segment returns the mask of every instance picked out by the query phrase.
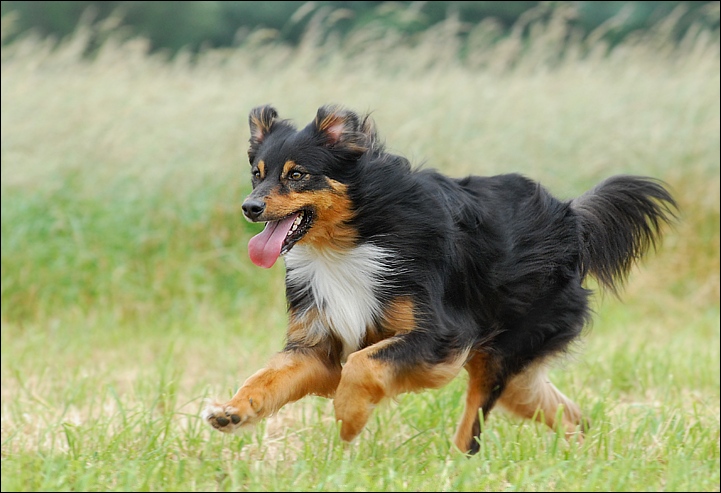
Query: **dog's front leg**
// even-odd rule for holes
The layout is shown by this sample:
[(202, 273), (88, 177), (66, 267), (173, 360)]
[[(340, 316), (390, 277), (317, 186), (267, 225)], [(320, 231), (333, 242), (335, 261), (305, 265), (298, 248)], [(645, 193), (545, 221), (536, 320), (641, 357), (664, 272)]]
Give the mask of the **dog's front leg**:
[(295, 349), (284, 351), (272, 357), (267, 366), (248, 378), (235, 395), (225, 404), (215, 403), (206, 408), (203, 414), (205, 419), (215, 428), (222, 432), (231, 433), (245, 425), (250, 425), (276, 412), (285, 404), (299, 399), (308, 394), (319, 395), (329, 397), (333, 395), (340, 379), (341, 367), (322, 358), (313, 349)]
[[(341, 440), (351, 441), (361, 432), (368, 420), (374, 407), (383, 399), (392, 398), (401, 393), (429, 388), (439, 388), (446, 384), (458, 374), (467, 358), (468, 350), (448, 351), (440, 361), (425, 361), (415, 348), (416, 344), (405, 344), (405, 339), (412, 337), (423, 339), (424, 335), (411, 334), (387, 339), (350, 355), (342, 371), (342, 375), (334, 399), (334, 406), (337, 420), (342, 422), (340, 432)], [(433, 354), (442, 354), (441, 349)]]

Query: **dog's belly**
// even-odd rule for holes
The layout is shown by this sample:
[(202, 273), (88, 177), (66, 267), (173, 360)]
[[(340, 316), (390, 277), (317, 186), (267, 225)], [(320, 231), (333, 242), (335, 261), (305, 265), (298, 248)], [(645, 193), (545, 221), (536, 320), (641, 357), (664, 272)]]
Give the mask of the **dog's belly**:
[(382, 314), (382, 304), (378, 297), (383, 287), (383, 274), (388, 271), (389, 252), (372, 244), (364, 244), (349, 250), (342, 251), (312, 248), (297, 244), (285, 257), (287, 269), (286, 282), (295, 289), (305, 290), (309, 292), (312, 303), (303, 309), (308, 312), (314, 309), (317, 313), (308, 329), (317, 336), (329, 331), (343, 343), (343, 360), (351, 353), (359, 349), (368, 329)]

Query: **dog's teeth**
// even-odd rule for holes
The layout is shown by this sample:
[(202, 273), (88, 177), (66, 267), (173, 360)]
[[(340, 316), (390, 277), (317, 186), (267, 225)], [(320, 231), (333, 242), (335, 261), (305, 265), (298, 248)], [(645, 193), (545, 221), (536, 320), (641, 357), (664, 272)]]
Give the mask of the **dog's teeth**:
[(302, 212), (301, 211), (294, 221), (290, 229), (286, 235), (286, 237), (288, 237), (292, 235), (297, 229), (301, 223), (304, 217), (304, 213)]

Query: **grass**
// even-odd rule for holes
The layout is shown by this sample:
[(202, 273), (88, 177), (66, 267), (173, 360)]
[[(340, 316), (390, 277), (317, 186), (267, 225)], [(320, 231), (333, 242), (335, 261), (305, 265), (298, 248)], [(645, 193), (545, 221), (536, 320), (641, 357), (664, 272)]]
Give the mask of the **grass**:
[[(317, 40), (313, 31), (297, 50), (266, 42), (258, 32), (238, 48), (170, 59), (148, 53), (143, 42), (109, 36), (93, 59), (83, 59), (88, 28), (57, 47), (29, 36), (2, 48), (2, 335), (2, 490), (206, 490), (335, 491), (626, 490), (711, 491), (719, 489), (719, 86), (719, 33), (699, 33), (674, 47), (663, 29), (629, 40), (605, 56), (602, 46), (576, 41), (560, 52), (565, 26), (556, 18), (535, 24), (529, 40), (514, 37), (490, 44), (487, 24), (471, 33), (472, 49), (464, 63), (454, 58), (453, 22), (410, 41), (369, 29), (341, 44)], [(244, 221), (239, 206), (249, 187), (246, 153), (248, 109), (270, 101), (282, 115), (304, 125), (321, 105), (336, 101), (359, 111), (371, 110), (389, 149), (457, 176), (518, 171), (540, 180), (560, 197), (577, 196), (599, 180), (616, 173), (648, 174), (667, 181), (681, 204), (681, 219), (660, 248), (635, 269), (620, 301), (608, 296), (597, 297), (595, 319), (581, 345), (552, 371), (552, 380), (587, 412), (594, 424), (584, 444), (568, 444), (553, 431), (494, 412), (486, 424), (479, 454), (468, 460), (450, 453), (450, 440), (462, 409), (465, 375), (443, 389), (406, 395), (377, 409), (365, 431), (351, 446), (340, 443), (330, 401), (312, 397), (293, 404), (242, 437), (212, 432), (198, 416), (206, 398), (227, 397), (282, 346), (285, 329), (282, 265), (264, 271), (251, 265), (244, 245), (259, 228)]]

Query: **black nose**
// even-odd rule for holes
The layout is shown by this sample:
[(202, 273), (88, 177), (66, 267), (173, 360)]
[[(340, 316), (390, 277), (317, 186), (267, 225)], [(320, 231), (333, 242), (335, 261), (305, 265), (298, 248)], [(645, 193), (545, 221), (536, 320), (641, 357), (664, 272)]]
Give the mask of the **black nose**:
[(265, 203), (259, 200), (250, 199), (245, 201), (242, 206), (242, 208), (246, 216), (247, 217), (252, 220), (256, 220), (265, 210)]

